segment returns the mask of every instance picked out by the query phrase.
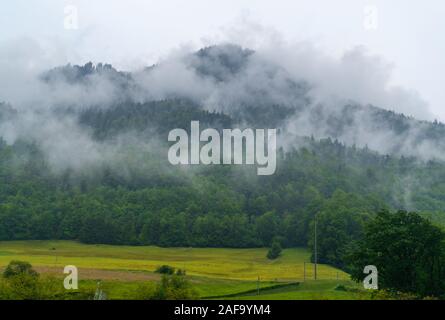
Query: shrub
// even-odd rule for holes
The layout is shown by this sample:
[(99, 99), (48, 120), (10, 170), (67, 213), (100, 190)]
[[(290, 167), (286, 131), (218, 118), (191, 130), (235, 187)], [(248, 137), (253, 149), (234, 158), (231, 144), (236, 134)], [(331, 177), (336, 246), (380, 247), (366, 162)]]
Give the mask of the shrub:
[(153, 300), (156, 293), (157, 288), (154, 282), (146, 282), (148, 283), (143, 283), (138, 286), (135, 297), (136, 300)]
[(176, 271), (176, 275), (181, 276), (185, 276), (186, 274), (186, 270), (184, 269), (185, 270), (181, 269), (179, 269)]
[(343, 285), (337, 285), (334, 290), (339, 291), (348, 291), (348, 289)]
[(157, 273), (170, 275), (174, 274), (175, 270), (175, 268), (167, 265), (163, 265), (159, 267), (158, 267), (155, 272)]
[(10, 278), (21, 275), (28, 275), (32, 277), (38, 277), (38, 273), (34, 270), (33, 270), (31, 265), (30, 263), (21, 261), (13, 260), (8, 265), (5, 269), (3, 273), (3, 277), (6, 278)]
[(272, 245), (267, 254), (267, 258), (271, 260), (276, 259), (281, 255), (282, 249), (280, 244), (278, 241), (274, 241), (272, 244)]
[(190, 284), (188, 280), (185, 277), (176, 275), (163, 275), (160, 282), (156, 284), (151, 282), (142, 284), (138, 287), (136, 296), (134, 297), (138, 300), (184, 300), (197, 299), (198, 295), (194, 288)]
[(176, 275), (168, 276), (164, 275), (161, 280), (156, 289), (154, 294), (153, 299), (158, 300), (184, 300), (197, 299), (198, 295), (194, 289), (191, 286), (189, 282), (185, 277)]

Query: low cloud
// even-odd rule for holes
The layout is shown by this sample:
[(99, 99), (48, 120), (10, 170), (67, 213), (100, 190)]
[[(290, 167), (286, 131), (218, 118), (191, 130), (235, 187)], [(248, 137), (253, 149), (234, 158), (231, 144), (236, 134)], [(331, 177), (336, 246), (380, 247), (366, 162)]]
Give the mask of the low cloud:
[[(0, 100), (10, 104), (19, 113), (14, 121), (0, 123), (0, 134), (9, 143), (26, 138), (38, 141), (53, 166), (59, 169), (70, 168), (81, 170), (83, 166), (110, 159), (118, 152), (118, 148), (93, 139), (91, 132), (78, 124), (76, 113), (89, 107), (105, 108), (127, 101), (140, 102), (173, 98), (187, 98), (210, 110), (218, 110), (231, 115), (238, 114), (247, 106), (271, 108), (277, 105), (285, 106), (295, 111), (287, 117), (285, 129), (291, 134), (325, 137), (330, 135), (329, 117), (341, 115), (346, 104), (373, 105), (415, 117), (429, 120), (433, 118), (425, 101), (414, 91), (391, 85), (391, 73), (392, 65), (380, 57), (370, 54), (362, 47), (353, 48), (337, 59), (328, 55), (311, 43), (287, 44), (283, 41), (261, 42), (252, 50), (227, 44), (210, 48), (196, 53), (189, 48), (182, 48), (165, 57), (156, 65), (148, 68), (144, 65), (137, 71), (128, 73), (90, 65), (94, 70), (75, 81), (70, 81), (61, 73), (53, 72), (50, 80), (43, 77), (49, 69), (66, 63), (64, 54), (27, 39), (0, 45)], [(429, 141), (418, 143), (416, 133), (421, 128), (414, 121), (409, 135), (400, 137), (389, 128), (377, 127), (367, 112), (356, 112), (349, 130), (335, 137), (348, 144), (366, 145), (375, 150), (386, 153), (420, 155), (424, 158), (441, 156)], [(313, 114), (321, 109), (324, 114), (314, 122)], [(74, 112), (60, 113), (61, 108), (69, 109)]]

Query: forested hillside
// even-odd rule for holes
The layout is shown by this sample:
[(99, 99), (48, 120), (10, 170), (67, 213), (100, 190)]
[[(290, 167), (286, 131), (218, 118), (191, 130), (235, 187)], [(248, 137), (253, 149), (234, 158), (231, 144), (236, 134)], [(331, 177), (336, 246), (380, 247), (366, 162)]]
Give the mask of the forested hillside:
[[(138, 244), (152, 244), (164, 246), (237, 247), (269, 246), (273, 238), (279, 238), (285, 246), (306, 246), (312, 235), (311, 224), (317, 214), (321, 233), (321, 257), (334, 262), (337, 249), (361, 233), (361, 223), (380, 208), (405, 208), (431, 212), (440, 211), (445, 205), (444, 188), (445, 166), (437, 162), (420, 162), (413, 158), (380, 155), (368, 149), (349, 147), (331, 139), (299, 138), (299, 148), (279, 152), (276, 175), (259, 178), (250, 166), (209, 166), (180, 169), (165, 163), (167, 149), (159, 146), (156, 152), (127, 149), (115, 161), (99, 164), (83, 173), (70, 171), (54, 172), (48, 165), (38, 145), (22, 140), (8, 146), (3, 140), (0, 145), (1, 173), (0, 240), (35, 239), (78, 239), (87, 243)], [(143, 133), (145, 127), (155, 128), (151, 124), (159, 125), (158, 137), (166, 134), (164, 130), (169, 127), (185, 127), (193, 119), (214, 127), (229, 126), (233, 120), (226, 115), (200, 110), (177, 101), (163, 101), (144, 105), (118, 106), (107, 111), (85, 111), (80, 118), (82, 125), (93, 128), (93, 135), (99, 139), (113, 139), (113, 135), (120, 131), (135, 130)], [(147, 132), (147, 139), (153, 136)]]
[[(156, 71), (159, 66), (148, 68), (137, 74), (119, 72), (108, 65), (83, 65), (57, 68), (41, 76), (41, 80), (49, 86), (55, 86), (62, 82), (69, 86), (95, 86), (102, 77), (118, 89), (118, 98), (111, 103), (93, 102), (51, 104), (31, 112), (5, 103), (0, 105), (1, 138), (0, 143), (0, 240), (53, 239), (72, 239), (90, 243), (209, 247), (251, 247), (270, 246), (274, 239), (286, 247), (312, 246), (314, 219), (319, 225), (319, 261), (342, 266), (342, 254), (347, 245), (362, 234), (363, 223), (382, 208), (416, 210), (436, 221), (441, 221), (445, 204), (445, 164), (442, 160), (444, 124), (421, 121), (372, 106), (345, 103), (334, 111), (320, 104), (312, 105), (308, 84), (285, 78), (283, 86), (266, 91), (257, 83), (249, 83), (249, 89), (229, 108), (232, 96), (218, 108), (209, 108), (203, 100), (169, 92), (157, 100), (156, 95), (135, 98), (135, 92), (139, 92), (137, 79)], [(254, 166), (223, 165), (176, 167), (167, 162), (168, 132), (175, 128), (189, 129), (192, 120), (198, 120), (202, 126), (217, 129), (243, 127), (278, 129), (277, 172), (270, 176), (257, 176)], [(209, 79), (221, 89), (243, 76), (253, 52), (230, 47), (221, 52), (214, 48), (203, 49), (186, 61), (197, 77)], [(266, 84), (275, 83), (279, 74), (282, 81), (283, 70), (271, 70), (269, 65), (261, 75), (267, 78)], [(292, 103), (274, 100), (277, 93), (287, 96)]]

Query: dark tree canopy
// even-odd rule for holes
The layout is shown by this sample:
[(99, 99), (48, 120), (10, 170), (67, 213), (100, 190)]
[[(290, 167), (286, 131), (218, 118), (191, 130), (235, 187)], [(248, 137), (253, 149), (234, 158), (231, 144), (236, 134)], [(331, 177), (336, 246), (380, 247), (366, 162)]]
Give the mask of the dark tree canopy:
[(445, 294), (445, 258), (444, 235), (443, 231), (415, 213), (403, 211), (392, 212), (383, 210), (366, 224), (363, 237), (351, 251), (348, 257), (353, 278), (361, 281), (364, 277), (363, 270), (366, 265), (375, 265), (378, 270), (378, 278), (379, 288), (415, 293), (423, 296), (430, 295), (439, 296)]
[(31, 264), (30, 263), (21, 261), (13, 260), (7, 266), (3, 272), (3, 277), (6, 278), (11, 278), (13, 277), (25, 275), (33, 277), (37, 277), (38, 273), (33, 269)]
[(272, 245), (267, 254), (267, 258), (271, 260), (277, 259), (281, 254), (282, 250), (281, 246), (279, 242), (280, 241), (273, 241)]

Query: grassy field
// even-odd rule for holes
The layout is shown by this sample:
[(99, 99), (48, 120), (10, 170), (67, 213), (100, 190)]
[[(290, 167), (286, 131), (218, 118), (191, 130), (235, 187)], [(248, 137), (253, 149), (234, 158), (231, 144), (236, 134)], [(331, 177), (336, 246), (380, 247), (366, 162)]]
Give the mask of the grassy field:
[[(176, 268), (185, 269), (190, 280), (202, 298), (259, 299), (354, 299), (361, 298), (360, 294), (335, 290), (338, 284), (346, 284), (350, 287), (355, 286), (347, 274), (330, 266), (318, 265), (318, 280), (313, 282), (313, 265), (308, 263), (310, 254), (306, 249), (285, 249), (279, 259), (271, 261), (266, 258), (267, 249), (162, 248), (150, 246), (142, 247), (130, 246), (86, 245), (71, 241), (15, 241), (11, 242), (0, 242), (0, 269), (13, 260), (29, 261), (40, 273), (63, 277), (63, 266), (74, 265), (78, 268), (81, 285), (94, 287), (99, 279), (111, 299), (121, 299), (129, 296), (136, 290), (142, 281), (157, 281), (161, 277), (153, 271), (160, 265), (167, 264)], [(260, 277), (260, 296), (257, 295), (258, 277)], [(304, 267), (306, 261), (306, 273)]]
[[(287, 281), (304, 280), (304, 262), (309, 261), (309, 252), (305, 249), (285, 249), (279, 259), (271, 261), (266, 258), (267, 249), (230, 249), (208, 248), (162, 248), (150, 246), (146, 247), (98, 245), (87, 245), (69, 241), (15, 241), (13, 242), (0, 242), (0, 268), (6, 265), (12, 260), (25, 260), (38, 267), (57, 267), (62, 268), (66, 265), (74, 265), (81, 269), (93, 269), (123, 271), (139, 271), (152, 272), (160, 265), (167, 264), (177, 268), (186, 269), (188, 275), (241, 280), (255, 280), (259, 277), (263, 280), (275, 281), (276, 280)], [(318, 279), (345, 279), (349, 276), (345, 273), (326, 265), (318, 265)], [(313, 278), (313, 264), (306, 263), (306, 278)]]
[[(324, 280), (318, 281), (310, 280), (294, 286), (273, 288), (266, 288), (260, 291), (260, 295), (250, 294), (241, 294), (228, 299), (244, 300), (248, 300), (252, 299), (257, 300), (366, 300), (371, 298), (370, 292), (364, 291), (358, 284), (348, 280)], [(347, 291), (339, 289), (340, 285), (348, 289)]]

